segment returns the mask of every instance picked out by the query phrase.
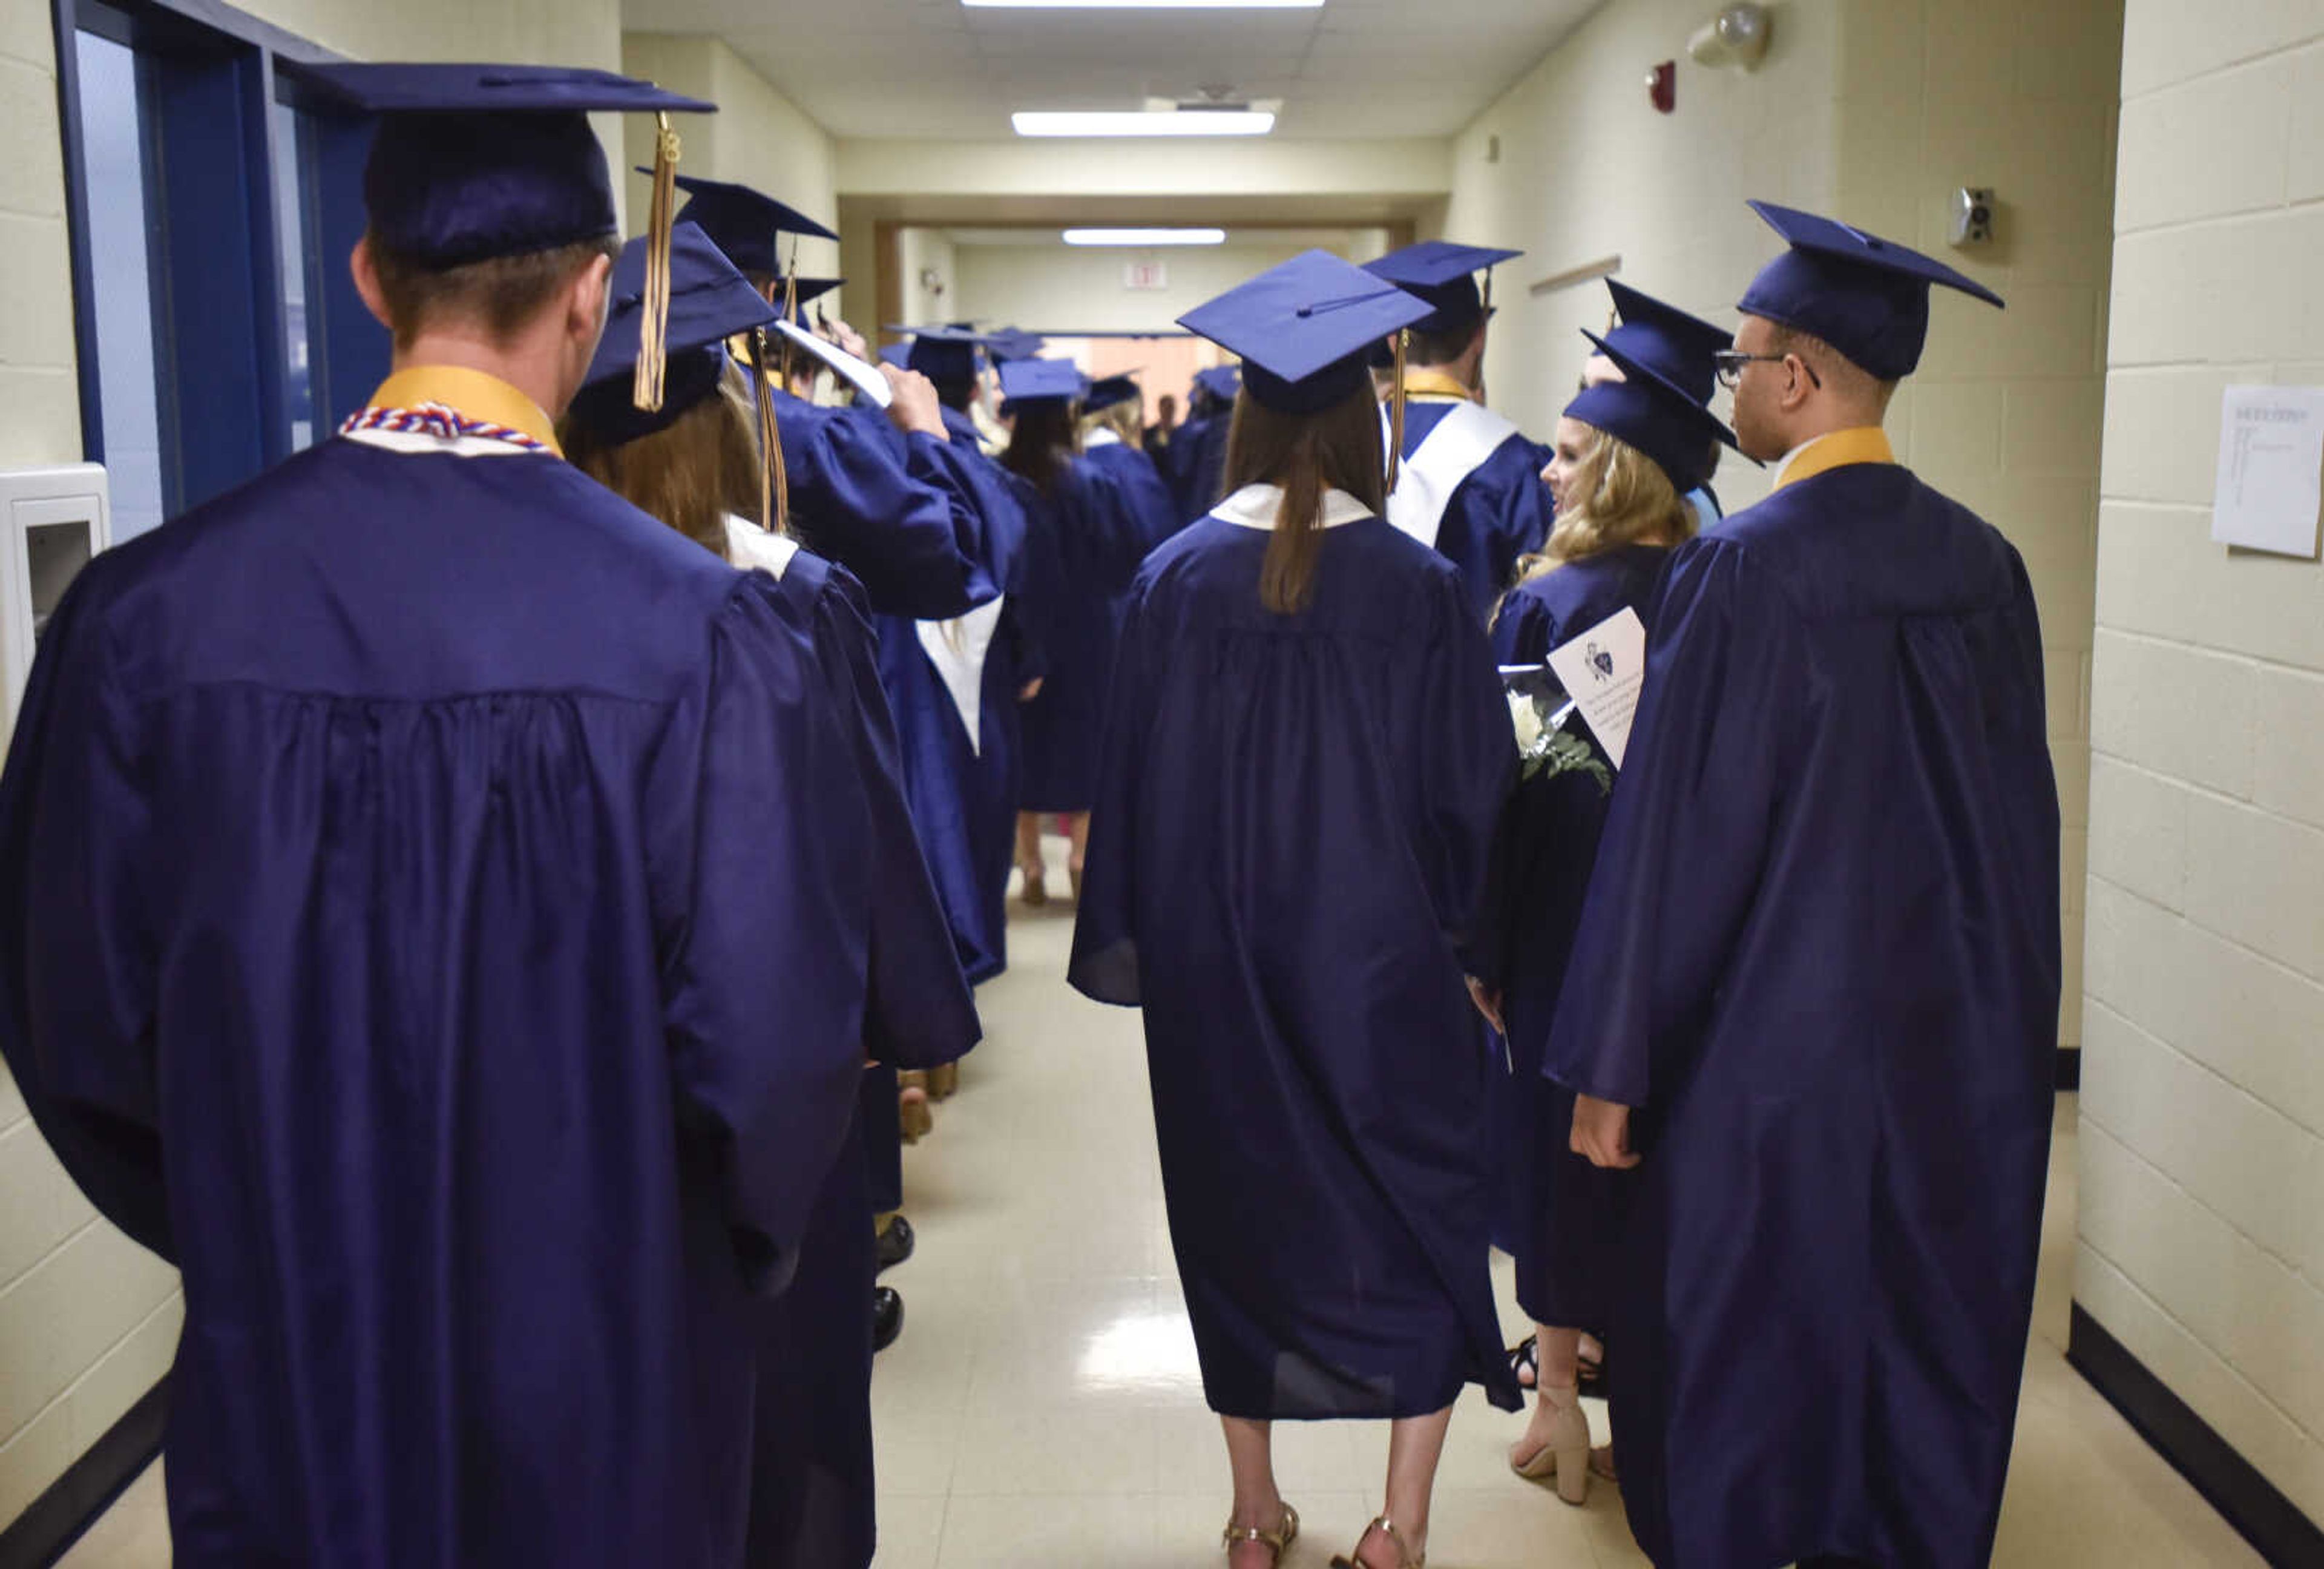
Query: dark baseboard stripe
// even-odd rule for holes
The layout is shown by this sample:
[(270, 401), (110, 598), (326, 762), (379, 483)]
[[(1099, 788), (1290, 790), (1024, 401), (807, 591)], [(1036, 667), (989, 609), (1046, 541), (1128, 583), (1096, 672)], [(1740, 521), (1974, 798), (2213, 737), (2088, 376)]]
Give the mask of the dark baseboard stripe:
[(2061, 1092), (2078, 1091), (2080, 1086), (2082, 1050), (2080, 1047), (2061, 1048), (2057, 1050), (2055, 1088)]
[(2272, 1565), (2324, 1564), (2324, 1532), (2077, 1303), (2072, 1306), (2068, 1361)]
[(169, 1380), (166, 1375), (0, 1534), (0, 1569), (44, 1569), (54, 1563), (117, 1498), (160, 1452), (167, 1417)]

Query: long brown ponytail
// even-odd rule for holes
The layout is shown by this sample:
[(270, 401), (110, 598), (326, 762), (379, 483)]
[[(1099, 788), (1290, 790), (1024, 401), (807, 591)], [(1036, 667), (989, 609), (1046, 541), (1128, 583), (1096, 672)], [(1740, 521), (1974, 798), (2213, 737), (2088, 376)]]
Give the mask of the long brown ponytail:
[(1238, 398), (1231, 426), (1225, 470), (1228, 493), (1256, 483), (1280, 485), (1285, 494), (1261, 567), (1259, 586), (1262, 605), (1274, 614), (1293, 614), (1304, 610), (1311, 599), (1315, 565), (1320, 553), (1325, 496), (1333, 488), (1351, 494), (1377, 514), (1385, 507), (1384, 448), (1379, 409), (1367, 383), (1341, 402), (1314, 414), (1287, 414), (1257, 402), (1246, 392)]

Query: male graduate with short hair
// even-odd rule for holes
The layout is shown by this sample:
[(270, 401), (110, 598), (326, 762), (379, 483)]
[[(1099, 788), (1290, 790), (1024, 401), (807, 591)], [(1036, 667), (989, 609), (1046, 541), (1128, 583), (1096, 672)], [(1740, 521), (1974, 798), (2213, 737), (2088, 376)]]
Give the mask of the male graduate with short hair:
[(1615, 1367), (1617, 1459), (1633, 1529), (1665, 1569), (1848, 1564), (1964, 1569), (1987, 1562), (2004, 1489), (2034, 1281), (2050, 1136), (2060, 976), (2059, 811), (2046, 736), (2040, 627), (2023, 561), (2000, 533), (1895, 463), (1879, 425), (1896, 384), (1920, 361), (1932, 283), (2001, 302), (1944, 264), (1838, 222), (1754, 202), (1790, 246), (1754, 280), (1721, 374), (1737, 384), (1733, 424), (1746, 455), (1783, 464), (1772, 495), (1675, 552), (1657, 592), (1643, 691), (1544, 1068), (1578, 1094), (1572, 1142), (1600, 1166), (1638, 1168), (1609, 1347)]
[[(183, 1270), (186, 1303), (166, 1453), (177, 1564), (388, 1566), (731, 1564), (741, 1559), (752, 1440), (754, 1298), (784, 1286), (850, 1116), (863, 1057), (874, 840), (848, 728), (797, 605), (630, 506), (560, 458), (551, 422), (582, 383), (604, 319), (616, 217), (607, 166), (585, 110), (706, 108), (605, 72), (493, 66), (341, 66), (315, 74), (383, 117), (368, 162), (357, 285), (394, 336), (393, 374), (334, 439), (88, 566), (48, 628), (0, 791), (0, 1044), (45, 1135), (104, 1213)], [(651, 407), (662, 378), (650, 362), (634, 395)]]
[(1365, 269), (1428, 302), (1434, 309), (1409, 329), (1404, 379), (1406, 411), (1397, 484), (1388, 502), (1388, 521), (1459, 566), (1481, 623), (1513, 580), (1519, 559), (1543, 547), (1554, 521), (1554, 505), (1541, 475), (1551, 454), (1484, 404), (1482, 366), (1492, 309), (1475, 276), (1524, 253), (1429, 240), (1374, 260)]

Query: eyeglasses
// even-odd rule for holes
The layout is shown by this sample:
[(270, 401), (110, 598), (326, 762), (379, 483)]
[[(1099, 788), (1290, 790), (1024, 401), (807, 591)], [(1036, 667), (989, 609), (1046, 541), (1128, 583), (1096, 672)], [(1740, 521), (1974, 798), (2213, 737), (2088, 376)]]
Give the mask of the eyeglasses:
[[(1712, 357), (1719, 383), (1731, 391), (1738, 388), (1745, 367), (1751, 363), (1783, 363), (1794, 357), (1788, 354), (1768, 354), (1754, 355), (1737, 350), (1715, 351)], [(1821, 387), (1821, 381), (1812, 367), (1802, 360), (1802, 367), (1813, 385)]]

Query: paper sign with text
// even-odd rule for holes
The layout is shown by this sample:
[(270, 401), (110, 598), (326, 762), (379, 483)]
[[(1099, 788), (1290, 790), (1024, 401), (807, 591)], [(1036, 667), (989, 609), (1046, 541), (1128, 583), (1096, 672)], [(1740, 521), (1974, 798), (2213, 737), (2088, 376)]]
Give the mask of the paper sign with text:
[(2233, 385), (2225, 390), (2212, 531), (2215, 542), (2310, 559), (2319, 557), (2319, 512), (2324, 512), (2324, 388), (2265, 385)]
[(1628, 607), (1550, 653), (1548, 664), (1617, 770), (1622, 765), (1642, 684), (1646, 639), (1643, 623), (1635, 610)]

